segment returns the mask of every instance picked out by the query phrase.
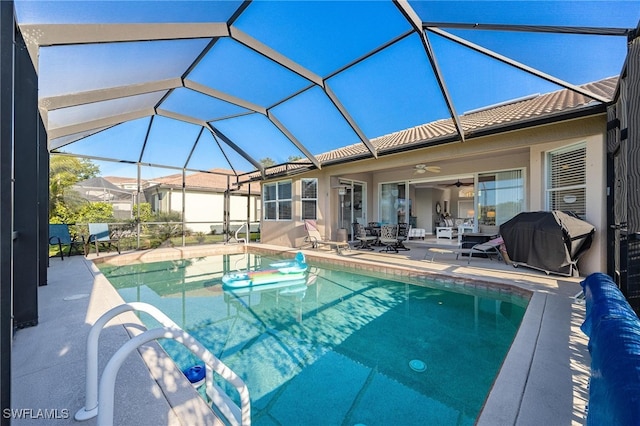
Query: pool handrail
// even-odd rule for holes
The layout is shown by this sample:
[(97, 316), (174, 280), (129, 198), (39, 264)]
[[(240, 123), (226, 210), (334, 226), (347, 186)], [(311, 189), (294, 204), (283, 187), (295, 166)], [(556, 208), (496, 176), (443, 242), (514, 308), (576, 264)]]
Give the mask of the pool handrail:
[[(161, 327), (146, 331), (128, 341), (111, 357), (104, 370), (99, 389), (99, 407), (97, 425), (113, 425), (115, 382), (118, 371), (125, 359), (140, 346), (160, 338), (170, 338), (180, 343), (204, 361), (206, 368), (207, 393), (218, 409), (232, 426), (250, 426), (251, 420), (250, 398), (248, 388), (241, 378), (193, 337), (183, 330), (172, 327)], [(215, 372), (232, 384), (240, 396), (241, 407), (237, 407), (231, 400), (213, 381), (212, 372)]]
[[(234, 238), (238, 243), (242, 242), (245, 246), (247, 244), (250, 237), (250, 233), (249, 224), (248, 222), (243, 222), (234, 233)], [(241, 230), (246, 227), (246, 231), (245, 233), (246, 237), (244, 238), (239, 237), (239, 234)]]
[(91, 328), (87, 338), (86, 353), (86, 373), (85, 396), (85, 405), (76, 414), (74, 418), (79, 421), (83, 421), (95, 417), (98, 411), (98, 345), (100, 335), (105, 325), (113, 318), (123, 313), (131, 311), (138, 311), (145, 312), (153, 317), (164, 326), (168, 326), (179, 327), (175, 323), (161, 311), (154, 306), (143, 302), (132, 302), (119, 305), (111, 309), (98, 318)]
[[(95, 417), (102, 410), (98, 410), (100, 405), (98, 387), (98, 346), (100, 334), (104, 327), (112, 318), (125, 312), (134, 311), (140, 311), (149, 314), (167, 329), (177, 330), (185, 334), (180, 337), (187, 338), (194, 342), (194, 347), (204, 349), (195, 354), (205, 361), (207, 373), (206, 377), (207, 391), (211, 388), (215, 390), (213, 383), (213, 371), (217, 372), (226, 380), (234, 384), (237, 375), (223, 363), (213, 355), (196, 340), (181, 329), (178, 325), (155, 306), (142, 302), (131, 302), (119, 305), (104, 313), (92, 326), (87, 339), (86, 366), (85, 405), (77, 411), (74, 417), (76, 421), (83, 421)], [(250, 424), (250, 406), (248, 410), (249, 423), (245, 423), (245, 407), (240, 408), (235, 411), (242, 411), (242, 424)], [(114, 354), (109, 362), (122, 350), (127, 343)], [(213, 361), (208, 362), (203, 357), (209, 358), (213, 356)], [(111, 403), (111, 411), (113, 411), (113, 403)], [(220, 410), (224, 414), (226, 410)], [(103, 381), (105, 376), (103, 371)], [(246, 385), (242, 384), (246, 390)], [(102, 387), (102, 380), (100, 386)]]

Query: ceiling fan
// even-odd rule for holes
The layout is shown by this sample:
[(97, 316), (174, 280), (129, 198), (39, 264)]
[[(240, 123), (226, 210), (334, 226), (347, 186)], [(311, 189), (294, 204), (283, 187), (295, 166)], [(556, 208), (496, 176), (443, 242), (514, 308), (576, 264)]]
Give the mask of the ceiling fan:
[(438, 173), (440, 173), (441, 170), (439, 166), (428, 166), (424, 164), (418, 164), (414, 166), (414, 172), (419, 174), (423, 174), (427, 172)]
[(465, 183), (461, 182), (459, 179), (454, 183), (446, 186), (455, 186), (459, 188), (462, 186), (469, 186), (473, 185), (473, 182), (469, 183)]

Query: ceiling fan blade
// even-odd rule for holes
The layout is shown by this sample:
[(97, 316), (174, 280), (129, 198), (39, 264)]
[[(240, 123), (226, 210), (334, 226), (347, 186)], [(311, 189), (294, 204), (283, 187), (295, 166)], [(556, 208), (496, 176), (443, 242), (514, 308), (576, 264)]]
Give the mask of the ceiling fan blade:
[(418, 164), (414, 166), (414, 173), (422, 174), (426, 172), (436, 173), (440, 173), (441, 170), (439, 166), (428, 166), (424, 164)]
[(473, 182), (467, 183), (462, 182), (458, 179), (455, 183), (449, 184), (445, 186), (451, 187), (454, 186), (458, 188), (462, 187), (463, 186), (472, 186), (473, 184)]

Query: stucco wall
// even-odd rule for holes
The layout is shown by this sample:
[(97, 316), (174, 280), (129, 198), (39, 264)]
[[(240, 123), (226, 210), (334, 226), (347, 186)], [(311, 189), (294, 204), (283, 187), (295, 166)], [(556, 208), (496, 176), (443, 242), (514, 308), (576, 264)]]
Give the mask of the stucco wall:
[[(318, 209), (318, 224), (322, 233), (329, 238), (335, 238), (339, 200), (338, 194), (334, 187), (340, 177), (366, 182), (368, 194), (367, 201), (368, 221), (378, 221), (379, 184), (386, 182), (415, 181), (426, 178), (428, 174), (416, 175), (413, 168), (414, 164), (423, 163), (441, 166), (441, 173), (429, 175), (439, 179), (451, 177), (471, 176), (475, 173), (523, 168), (525, 178), (525, 211), (546, 210), (545, 200), (544, 159), (547, 151), (584, 141), (587, 145), (587, 220), (597, 228), (595, 243), (579, 264), (581, 275), (606, 270), (606, 216), (605, 212), (606, 172), (605, 142), (606, 126), (606, 116), (601, 116), (579, 119), (470, 140), (463, 143), (454, 143), (371, 159), (350, 162), (342, 165), (330, 166), (301, 175), (293, 177), (294, 217), (292, 221), (262, 221), (262, 238), (264, 242), (299, 248), (302, 244), (305, 234), (299, 211), (300, 178), (317, 177), (319, 190)], [(427, 229), (432, 226), (426, 209), (429, 198), (427, 192), (416, 190), (413, 194), (420, 227)]]
[[(606, 272), (606, 229), (607, 225), (606, 208), (606, 134), (593, 134), (576, 137), (570, 137), (547, 143), (531, 146), (531, 178), (530, 191), (532, 195), (531, 200), (531, 206), (530, 210), (534, 211), (547, 209), (545, 194), (546, 181), (545, 176), (544, 159), (548, 151), (586, 141), (587, 192), (586, 197), (586, 221), (595, 226), (596, 232), (592, 247), (581, 259), (578, 264), (581, 276), (595, 272)], [(603, 122), (603, 127), (607, 124)]]
[[(187, 191), (185, 194), (185, 222), (207, 222), (205, 223), (188, 223), (187, 227), (195, 232), (202, 232), (209, 233), (211, 230), (210, 225), (215, 222), (222, 223), (224, 215), (224, 194), (201, 191)], [(247, 216), (247, 196), (230, 196), (230, 221), (245, 221)], [(176, 212), (182, 212), (182, 191), (175, 190), (168, 193), (170, 209)], [(253, 195), (250, 202), (251, 216), (251, 221), (259, 221), (256, 208), (255, 197)]]

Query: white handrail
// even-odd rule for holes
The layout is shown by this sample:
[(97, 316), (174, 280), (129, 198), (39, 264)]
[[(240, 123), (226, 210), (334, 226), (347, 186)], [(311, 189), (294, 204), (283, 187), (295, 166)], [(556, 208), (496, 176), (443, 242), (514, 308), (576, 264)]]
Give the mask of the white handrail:
[(75, 420), (82, 421), (95, 417), (98, 412), (98, 345), (100, 335), (106, 323), (116, 316), (129, 311), (140, 311), (148, 313), (164, 326), (180, 328), (180, 327), (161, 311), (154, 306), (143, 302), (132, 302), (120, 305), (113, 308), (105, 313), (95, 322), (90, 331), (87, 339), (86, 354), (86, 374), (85, 397), (85, 405), (75, 415)]
[[(122, 313), (135, 310), (145, 312), (153, 317), (167, 329), (177, 330), (182, 333), (179, 337), (183, 340), (185, 335), (195, 343), (193, 347), (200, 347), (206, 352), (197, 353), (208, 366), (212, 362), (212, 369), (207, 368), (207, 389), (214, 388), (212, 376), (212, 372), (215, 371), (228, 381), (233, 382), (237, 376), (219, 360), (211, 354), (198, 342), (181, 329), (175, 322), (154, 306), (143, 302), (132, 302), (117, 306), (106, 312), (95, 322), (90, 331), (87, 340), (86, 378), (85, 397), (85, 406), (75, 414), (75, 420), (82, 421), (92, 418), (99, 414), (98, 407), (103, 405), (99, 403), (98, 394), (98, 346), (100, 334), (106, 323), (116, 316)], [(245, 414), (242, 410), (242, 424), (250, 424), (250, 407), (248, 413), (249, 423), (245, 423)], [(220, 410), (226, 416), (231, 412), (225, 409)], [(129, 342), (113, 355), (112, 359), (126, 346)], [(113, 411), (113, 403), (110, 410)], [(236, 413), (240, 410), (236, 407)], [(103, 382), (105, 376), (103, 371)]]
[[(245, 245), (247, 244), (247, 240), (249, 237), (250, 232), (249, 231), (249, 224), (248, 222), (244, 222), (236, 231), (234, 234), (235, 241), (236, 240), (239, 244), (241, 240)], [(246, 233), (245, 231), (246, 238), (239, 238), (239, 234), (240, 232), (246, 225)]]
[(133, 338), (122, 346), (112, 357), (105, 368), (100, 382), (99, 395), (99, 409), (97, 422), (98, 426), (105, 425), (113, 425), (113, 416), (115, 381), (118, 371), (127, 356), (141, 345), (160, 338), (170, 338), (179, 342), (204, 361), (207, 367), (207, 389), (218, 387), (213, 382), (211, 371), (216, 372), (235, 387), (240, 396), (241, 407), (237, 407), (229, 398), (212, 398), (220, 412), (225, 416), (230, 424), (247, 426), (251, 425), (251, 415), (249, 391), (244, 381), (221, 361), (212, 354), (199, 342), (183, 330), (171, 327), (162, 327), (146, 331)]

